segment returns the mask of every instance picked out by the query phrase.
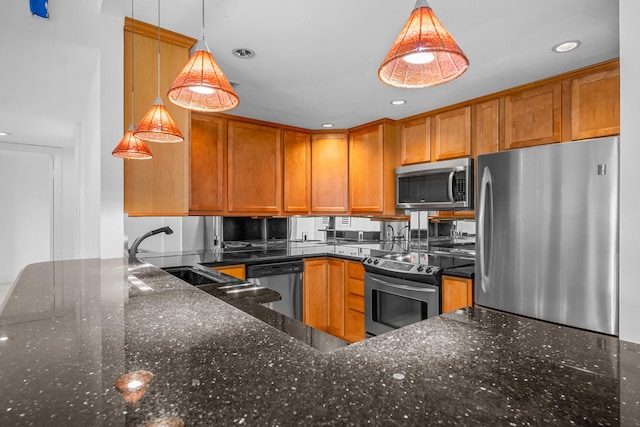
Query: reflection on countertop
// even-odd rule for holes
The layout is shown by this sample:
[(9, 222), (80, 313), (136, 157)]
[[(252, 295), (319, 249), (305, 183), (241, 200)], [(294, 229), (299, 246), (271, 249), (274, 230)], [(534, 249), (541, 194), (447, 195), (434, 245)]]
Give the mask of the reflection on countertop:
[[(480, 308), (470, 308), (428, 319), (324, 354), (211, 295), (201, 291), (148, 264), (128, 265), (124, 259), (106, 260), (91, 259), (33, 264), (23, 270), (0, 316), (0, 425), (92, 425), (139, 426), (158, 418), (179, 418), (188, 426), (233, 425), (542, 425), (640, 425), (640, 346), (611, 337)], [(135, 405), (128, 403), (114, 384), (122, 375), (141, 371), (153, 373)], [(133, 276), (146, 286), (131, 286), (128, 276)]]

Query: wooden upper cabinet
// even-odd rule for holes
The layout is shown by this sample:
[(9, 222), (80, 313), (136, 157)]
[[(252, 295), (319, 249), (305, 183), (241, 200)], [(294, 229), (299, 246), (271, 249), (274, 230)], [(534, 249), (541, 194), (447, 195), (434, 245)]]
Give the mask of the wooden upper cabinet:
[(349, 177), (350, 211), (354, 214), (395, 214), (395, 155), (394, 136), (395, 128), (392, 124), (384, 123), (379, 123), (354, 130), (350, 132), (349, 152)]
[[(187, 215), (189, 208), (189, 134), (190, 116), (188, 110), (178, 107), (167, 100), (165, 96), (166, 91), (189, 58), (189, 49), (197, 40), (161, 29), (160, 53), (161, 57), (160, 84), (160, 91), (163, 101), (186, 140), (180, 143), (147, 143), (154, 158), (147, 160), (124, 160), (124, 210), (130, 215)], [(135, 56), (133, 60), (135, 94), (134, 105), (134, 125), (137, 125), (152, 105), (157, 95), (157, 70), (158, 52), (157, 27), (136, 20), (133, 28), (135, 32), (134, 43)], [(124, 32), (124, 122), (123, 134), (131, 124), (131, 105), (132, 61), (131, 54), (132, 20), (126, 17)]]
[(474, 129), (472, 141), (474, 157), (483, 154), (495, 153), (499, 151), (500, 125), (500, 99), (493, 99), (474, 106)]
[(330, 215), (347, 214), (349, 209), (348, 205), (349, 201), (348, 196), (349, 189), (348, 174), (349, 163), (348, 158), (348, 137), (346, 133), (318, 133), (312, 135), (311, 152), (312, 163), (311, 174), (311, 186), (312, 192), (311, 205), (313, 214), (325, 214)]
[(616, 68), (574, 79), (571, 82), (571, 139), (575, 140), (620, 134), (620, 75), (619, 68)]
[(282, 209), (282, 149), (281, 132), (279, 128), (229, 120), (228, 127), (227, 155), (228, 159), (228, 199), (227, 208), (229, 213), (249, 215), (268, 215), (279, 214)]
[(285, 130), (283, 134), (283, 144), (284, 148), (283, 163), (284, 167), (283, 174), (284, 185), (283, 204), (283, 211), (288, 214), (300, 215), (309, 214), (311, 207), (311, 151), (310, 134), (297, 131)]
[(224, 205), (226, 184), (225, 179), (226, 121), (206, 114), (193, 112), (191, 116), (191, 160), (190, 164), (191, 186), (190, 213), (204, 212), (218, 214), (224, 212)]
[(432, 142), (432, 158), (436, 161), (464, 157), (469, 157), (471, 154), (471, 106), (461, 108), (437, 114), (434, 117), (434, 128), (435, 136)]
[(562, 92), (560, 82), (536, 87), (505, 97), (505, 124), (504, 149), (510, 149), (559, 142), (561, 141), (561, 130)]
[(431, 161), (431, 117), (422, 117), (407, 121), (401, 122), (400, 164), (404, 165), (427, 162)]

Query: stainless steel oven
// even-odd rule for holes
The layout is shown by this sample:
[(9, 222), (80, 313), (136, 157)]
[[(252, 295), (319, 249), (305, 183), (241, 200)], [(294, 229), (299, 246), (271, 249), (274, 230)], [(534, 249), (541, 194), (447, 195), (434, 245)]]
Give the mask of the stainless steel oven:
[(391, 254), (379, 257), (370, 257), (363, 260), (365, 271), (365, 329), (368, 337), (377, 335), (439, 315), (441, 311), (441, 277), (445, 268), (473, 264), (473, 260), (464, 260), (455, 258), (415, 253)]
[(440, 291), (439, 286), (371, 273), (365, 273), (365, 328), (368, 336), (378, 335), (432, 317), (437, 316), (440, 312)]

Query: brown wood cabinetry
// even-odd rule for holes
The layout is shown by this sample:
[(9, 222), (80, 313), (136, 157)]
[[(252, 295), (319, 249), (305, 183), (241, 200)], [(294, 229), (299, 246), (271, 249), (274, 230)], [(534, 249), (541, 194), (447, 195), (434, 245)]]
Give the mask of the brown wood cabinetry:
[(228, 158), (227, 201), (227, 209), (230, 214), (261, 215), (268, 215), (279, 214), (282, 209), (282, 144), (280, 128), (229, 120), (228, 125), (227, 154)]
[(435, 125), (434, 130), (435, 136), (432, 141), (432, 158), (436, 161), (463, 157), (467, 157), (471, 155), (471, 107), (468, 106), (441, 113), (435, 115), (433, 120)]
[(504, 149), (510, 149), (559, 142), (561, 141), (561, 127), (562, 95), (561, 84), (559, 82), (535, 87), (505, 97), (505, 124)]
[(303, 300), (303, 323), (351, 342), (362, 340), (365, 336), (364, 315), (364, 269), (360, 262), (331, 258), (304, 259)]
[(303, 286), (303, 322), (308, 325), (320, 330), (326, 330), (327, 322), (327, 258), (318, 258), (316, 259), (308, 259), (304, 260)]
[(311, 207), (311, 151), (310, 134), (296, 131), (285, 130), (283, 134), (283, 145), (284, 149), (283, 162), (283, 179), (284, 183), (283, 206), (283, 212), (290, 214), (298, 215), (309, 214)]
[[(152, 159), (141, 161), (124, 161), (124, 210), (130, 215), (187, 215), (189, 207), (189, 111), (176, 106), (167, 100), (164, 94), (189, 57), (189, 50), (196, 40), (165, 30), (161, 30), (160, 55), (161, 53), (160, 92), (166, 106), (185, 138), (185, 142), (172, 144), (148, 143), (153, 155)], [(157, 96), (157, 66), (158, 56), (157, 27), (136, 20), (133, 29), (135, 33), (134, 42), (135, 56), (133, 60), (135, 95), (134, 116), (136, 126), (151, 106)], [(131, 124), (131, 85), (132, 73), (131, 54), (132, 20), (126, 17), (124, 32), (124, 133)]]
[(359, 341), (365, 339), (365, 316), (364, 312), (365, 308), (364, 293), (364, 268), (360, 262), (352, 261), (346, 261), (346, 268), (345, 291), (346, 298), (345, 309), (345, 328), (344, 339), (351, 342)]
[(447, 313), (462, 308), (473, 305), (473, 280), (463, 278), (448, 276), (442, 276), (442, 313)]
[(495, 99), (480, 103), (474, 106), (475, 112), (474, 116), (473, 149), (473, 153), (474, 157), (483, 154), (493, 153), (499, 151), (500, 135), (500, 99)]
[(619, 68), (615, 68), (571, 80), (571, 140), (577, 140), (619, 134), (620, 130), (620, 75)]
[(191, 118), (191, 153), (190, 170), (191, 176), (190, 197), (190, 214), (221, 214), (224, 210), (226, 182), (224, 178), (226, 161), (226, 122), (222, 119), (210, 115), (193, 112)]
[(355, 215), (364, 214), (380, 214), (395, 215), (395, 148), (394, 144), (395, 132), (395, 125), (386, 122), (369, 125), (350, 131), (349, 152), (349, 180), (350, 212)]
[(348, 133), (318, 133), (312, 135), (311, 150), (312, 165), (311, 172), (311, 210), (313, 214), (326, 214), (330, 215), (347, 214), (349, 210), (348, 184), (348, 169), (349, 165), (348, 156)]
[(404, 165), (427, 162), (431, 160), (431, 117), (421, 117), (402, 122), (400, 126), (401, 139), (400, 144), (400, 164)]
[(217, 271), (225, 274), (242, 280), (246, 280), (245, 265), (243, 264), (234, 265), (220, 266), (212, 268)]
[(331, 334), (340, 337), (344, 337), (345, 327), (345, 262), (341, 260), (329, 258), (327, 261), (327, 324), (326, 331)]

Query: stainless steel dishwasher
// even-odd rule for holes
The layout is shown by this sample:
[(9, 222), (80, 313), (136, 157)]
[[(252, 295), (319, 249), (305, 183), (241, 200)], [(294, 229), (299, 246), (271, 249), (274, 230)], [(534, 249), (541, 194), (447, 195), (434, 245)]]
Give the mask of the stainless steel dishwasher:
[(304, 264), (302, 260), (295, 260), (266, 264), (248, 265), (246, 268), (246, 280), (259, 285), (273, 290), (277, 292), (281, 295), (281, 300), (276, 302), (269, 303), (268, 307), (280, 313), (300, 321), (302, 321), (302, 300), (303, 286), (302, 281), (304, 268)]

